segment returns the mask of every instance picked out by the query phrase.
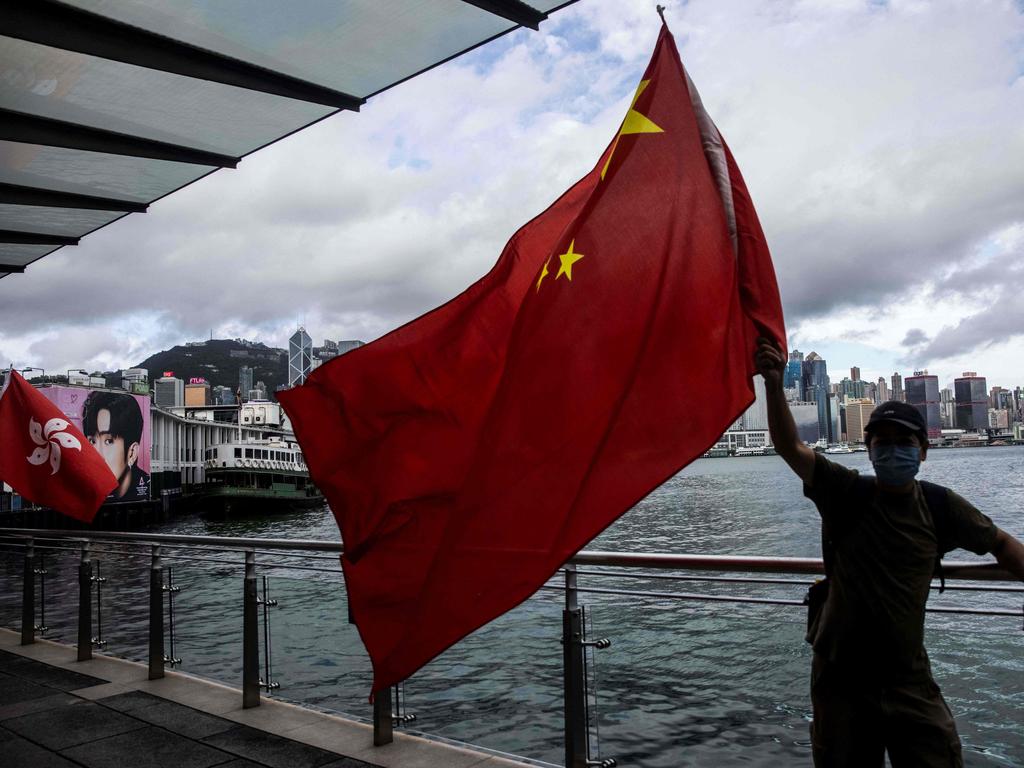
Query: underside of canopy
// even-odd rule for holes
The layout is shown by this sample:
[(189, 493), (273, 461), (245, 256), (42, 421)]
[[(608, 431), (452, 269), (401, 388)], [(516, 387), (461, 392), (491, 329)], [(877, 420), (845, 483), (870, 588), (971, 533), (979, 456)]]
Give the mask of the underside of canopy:
[(219, 169), (236, 167), (243, 157), (344, 109), (355, 111), (372, 96), (524, 25), (535, 30), (548, 15), (575, 0), (321, 0), (12, 0), (0, 16), (0, 278), (23, 272), (29, 264), (128, 214), (145, 212), (151, 203)]

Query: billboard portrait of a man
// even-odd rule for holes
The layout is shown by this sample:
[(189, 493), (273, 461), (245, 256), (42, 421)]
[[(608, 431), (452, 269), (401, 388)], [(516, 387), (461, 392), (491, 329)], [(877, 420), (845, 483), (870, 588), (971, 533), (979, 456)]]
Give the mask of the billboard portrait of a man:
[(92, 391), (85, 400), (82, 412), (82, 430), (88, 440), (103, 457), (118, 481), (118, 485), (107, 499), (111, 501), (128, 501), (149, 499), (150, 475), (139, 467), (144, 424), (142, 412), (136, 399), (131, 394), (106, 391)]

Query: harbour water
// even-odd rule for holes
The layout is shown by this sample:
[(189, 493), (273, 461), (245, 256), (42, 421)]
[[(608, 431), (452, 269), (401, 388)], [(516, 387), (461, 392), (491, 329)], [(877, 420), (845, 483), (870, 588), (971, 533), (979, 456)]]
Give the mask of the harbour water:
[[(809, 648), (803, 640), (804, 609), (584, 594), (594, 636), (609, 636), (613, 647), (595, 653), (590, 673), (597, 683), (591, 712), (599, 728), (600, 753), (632, 767), (809, 765)], [(561, 592), (549, 590), (538, 595), (452, 648), (406, 683), (404, 701), (419, 730), (551, 762), (561, 763)], [(793, 475), (777, 457), (701, 459), (664, 485), (586, 548), (606, 550), (780, 556), (819, 556), (818, 518)], [(271, 695), (367, 717), (370, 668), (354, 628), (347, 624), (344, 591), (336, 561), (306, 557), (273, 561), (326, 569), (267, 568), (270, 596), (280, 603), (270, 610), (274, 677), (282, 686)], [(927, 641), (935, 673), (958, 720), (968, 766), (1024, 766), (1024, 693), (1024, 636), (1020, 619), (929, 614)], [(183, 554), (167, 560), (180, 591), (175, 598), (175, 651), (184, 670), (237, 685), (241, 678), (241, 557), (218, 563), (190, 560)], [(1024, 539), (1024, 447), (934, 450), (920, 476), (953, 487), (1011, 533)], [(100, 554), (105, 651), (142, 660), (146, 649), (147, 559)], [(338, 540), (337, 528), (327, 509), (284, 517), (216, 522), (187, 517), (150, 530), (155, 532)], [(75, 642), (76, 553), (66, 552), (47, 555), (47, 637)], [(725, 586), (582, 575), (581, 586), (802, 597), (803, 587)], [(14, 627), (19, 621), (20, 560), (6, 553), (0, 557), (0, 624)], [(931, 598), (931, 604), (1021, 609), (1023, 594), (949, 593)], [(829, 457), (857, 469), (869, 469), (866, 453)], [(949, 558), (968, 561), (976, 556), (959, 550)]]

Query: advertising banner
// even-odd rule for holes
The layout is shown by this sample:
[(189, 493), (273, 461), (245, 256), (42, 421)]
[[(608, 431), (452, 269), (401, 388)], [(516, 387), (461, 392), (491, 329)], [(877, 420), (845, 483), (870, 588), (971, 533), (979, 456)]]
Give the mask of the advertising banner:
[(54, 403), (76, 427), (80, 428), (93, 447), (103, 456), (119, 483), (108, 498), (107, 503), (148, 500), (150, 495), (151, 449), (150, 398), (117, 390), (62, 386), (40, 387), (40, 392)]

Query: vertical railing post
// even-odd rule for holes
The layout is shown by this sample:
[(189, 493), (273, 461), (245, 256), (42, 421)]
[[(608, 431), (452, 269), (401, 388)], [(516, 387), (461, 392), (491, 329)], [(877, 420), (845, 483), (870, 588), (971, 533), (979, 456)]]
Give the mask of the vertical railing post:
[(375, 693), (373, 708), (373, 721), (374, 731), (373, 740), (374, 746), (381, 746), (392, 743), (393, 735), (392, 688), (388, 686)]
[(164, 678), (164, 660), (163, 577), (160, 546), (155, 544), (151, 548), (150, 588), (149, 603), (149, 665), (148, 676), (150, 680)]
[(260, 701), (259, 639), (258, 622), (258, 602), (255, 560), (255, 551), (250, 549), (245, 554), (243, 633), (243, 708), (259, 707)]
[(182, 589), (174, 584), (173, 566), (166, 569), (167, 582), (162, 586), (167, 595), (167, 605), (169, 649), (169, 654), (164, 654), (164, 660), (165, 664), (169, 664), (172, 668), (181, 663), (181, 658), (176, 656), (175, 647), (176, 632), (175, 627), (174, 596)]
[(97, 635), (91, 640), (94, 647), (101, 648), (107, 644), (102, 635), (103, 624), (102, 621), (102, 584), (106, 582), (106, 579), (100, 575), (101, 571), (100, 567), (101, 563), (98, 560), (95, 564), (93, 580), (96, 586), (96, 627)]
[(48, 573), (45, 563), (45, 553), (40, 551), (39, 562), (39, 568), (35, 569), (35, 575), (40, 576), (39, 583), (39, 592), (40, 596), (39, 605), (39, 623), (35, 628), (41, 636), (48, 630), (45, 619), (46, 603), (46, 576)]
[(33, 644), (35, 640), (35, 569), (34, 540), (30, 537), (26, 543), (24, 559), (23, 576), (22, 623), (21, 630), (21, 645)]
[(565, 768), (587, 768), (588, 756), (586, 709), (584, 671), (582, 617), (577, 598), (577, 578), (576, 565), (569, 563), (565, 569), (565, 608), (563, 612), (563, 638), (564, 716)]
[(92, 606), (91, 602), (93, 577), (90, 547), (90, 541), (85, 541), (82, 545), (79, 572), (79, 612), (77, 661), (91, 660), (92, 656)]
[(268, 693), (279, 688), (280, 684), (271, 679), (272, 667), (272, 648), (269, 607), (277, 607), (279, 601), (269, 598), (268, 575), (262, 575), (263, 590), (262, 597), (258, 597), (258, 604), (262, 606), (265, 680), (260, 681), (261, 688), (266, 689)]

